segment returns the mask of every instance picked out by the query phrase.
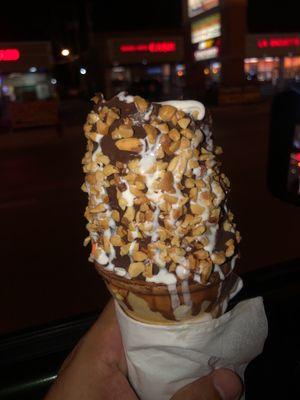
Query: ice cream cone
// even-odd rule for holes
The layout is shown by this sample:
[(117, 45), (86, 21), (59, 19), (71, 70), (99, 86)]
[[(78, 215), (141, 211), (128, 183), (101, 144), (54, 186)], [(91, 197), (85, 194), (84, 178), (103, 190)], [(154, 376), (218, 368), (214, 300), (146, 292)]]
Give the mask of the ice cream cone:
[(125, 312), (129, 316), (141, 322), (161, 325), (172, 324), (188, 320), (201, 318), (205, 320), (219, 317), (224, 311), (227, 305), (229, 296), (235, 289), (238, 279), (237, 274), (229, 274), (224, 280), (220, 280), (208, 286), (186, 280), (173, 285), (158, 284), (144, 281), (130, 280), (119, 276), (107, 270), (98, 264), (96, 264), (96, 269), (105, 281), (107, 287), (114, 298)]
[(202, 104), (192, 101), (151, 103), (139, 97), (121, 93), (107, 101), (100, 95), (94, 97), (94, 110), (89, 113), (84, 129), (87, 140), (87, 149), (83, 161), (86, 178), (82, 189), (88, 193), (89, 201), (85, 214), (89, 236), (84, 243), (92, 243), (90, 259), (96, 266), (112, 294), (127, 314), (139, 321), (172, 324), (192, 318), (216, 318), (224, 312), (229, 297), (238, 278), (232, 274), (238, 254), (238, 243), (240, 239), (232, 214), (227, 206), (227, 196), (230, 186), (229, 179), (221, 172), (218, 157), (222, 150), (213, 144), (210, 126), (211, 121)]

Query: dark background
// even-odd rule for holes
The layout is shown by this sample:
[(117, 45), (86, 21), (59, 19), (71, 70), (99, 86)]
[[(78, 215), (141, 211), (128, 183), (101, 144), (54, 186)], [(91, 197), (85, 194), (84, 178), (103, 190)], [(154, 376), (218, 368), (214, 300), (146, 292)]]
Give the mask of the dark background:
[[(6, 1), (1, 3), (0, 26), (0, 33), (1, 41), (22, 40), (47, 40), (56, 36), (67, 42), (68, 36), (74, 27), (74, 19), (84, 28), (86, 25), (86, 3), (91, 8), (92, 24), (96, 32), (104, 32), (118, 30), (151, 29), (160, 28), (175, 28), (181, 25), (181, 0), (165, 1), (153, 0), (145, 4), (137, 0), (123, 1), (110, 1), (106, 2), (100, 1), (55, 1), (41, 3), (40, 1), (20, 2), (17, 7), (13, 2)], [(248, 0), (248, 28), (250, 33), (271, 32), (299, 32), (299, 19), (296, 10), (297, 1), (291, 0), (280, 1), (276, 0)]]

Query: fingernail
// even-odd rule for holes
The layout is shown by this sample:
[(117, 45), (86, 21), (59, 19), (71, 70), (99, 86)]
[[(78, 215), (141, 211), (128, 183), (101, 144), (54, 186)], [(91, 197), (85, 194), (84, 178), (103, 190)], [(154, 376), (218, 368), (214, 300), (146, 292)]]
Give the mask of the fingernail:
[(241, 381), (235, 373), (228, 369), (219, 369), (215, 371), (213, 377), (213, 384), (223, 400), (238, 400), (242, 393), (243, 389)]

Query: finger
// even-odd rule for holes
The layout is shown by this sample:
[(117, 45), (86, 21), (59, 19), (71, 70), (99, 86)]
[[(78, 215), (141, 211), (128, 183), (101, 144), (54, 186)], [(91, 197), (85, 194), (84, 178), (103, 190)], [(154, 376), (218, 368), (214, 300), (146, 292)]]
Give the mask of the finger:
[(104, 324), (108, 329), (109, 327), (108, 325), (114, 324), (112, 316), (114, 312), (113, 307), (112, 300), (110, 300), (105, 307), (103, 311), (95, 323), (91, 327), (89, 332), (84, 335), (68, 355), (61, 366), (59, 370), (60, 373), (71, 363), (83, 342), (96, 340), (95, 339), (100, 336), (99, 330)]
[(209, 375), (201, 378), (186, 386), (181, 389), (173, 396), (171, 400), (239, 400), (243, 391), (243, 386), (241, 380), (235, 373), (228, 369), (218, 369)]
[(112, 299), (111, 299), (97, 320), (80, 342), (79, 350), (95, 361), (100, 360), (105, 362), (109, 365), (117, 365), (125, 375), (127, 372), (127, 367), (122, 342), (121, 334), (118, 322), (116, 316), (114, 303)]
[(137, 400), (136, 396), (129, 384), (123, 372), (119, 366), (122, 347), (118, 325), (115, 314), (114, 304), (110, 301), (102, 314), (74, 349), (66, 360), (61, 370), (55, 383), (52, 387), (45, 400), (97, 400), (101, 399), (110, 400)]
[(87, 359), (96, 365), (98, 361), (105, 362), (109, 365), (118, 367), (125, 376), (127, 373), (127, 366), (124, 351), (123, 349), (121, 335), (115, 312), (113, 300), (110, 300), (99, 317), (86, 334), (81, 339), (64, 361), (60, 369), (60, 373), (71, 364), (74, 360), (79, 358), (82, 363), (82, 358)]
[(61, 373), (64, 369), (68, 367), (69, 363), (70, 364), (74, 357), (80, 345), (81, 341), (79, 341), (68, 355), (65, 360), (64, 360), (62, 365), (60, 366), (59, 373)]
[(105, 365), (103, 365), (101, 369), (99, 363), (97, 369), (89, 369), (87, 365), (77, 365), (73, 361), (58, 377), (54, 385), (53, 385), (44, 400), (117, 400), (138, 400), (135, 394), (124, 375), (119, 370), (112, 370)]

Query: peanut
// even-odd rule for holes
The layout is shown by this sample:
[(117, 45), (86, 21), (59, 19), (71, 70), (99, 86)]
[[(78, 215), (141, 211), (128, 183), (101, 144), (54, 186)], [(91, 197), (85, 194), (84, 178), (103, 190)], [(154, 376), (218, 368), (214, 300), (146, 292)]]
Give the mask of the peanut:
[(146, 260), (148, 256), (144, 252), (140, 251), (135, 251), (134, 253), (133, 251), (132, 257), (134, 261), (142, 261)]
[(115, 144), (119, 150), (138, 153), (142, 150), (142, 144), (140, 140), (136, 138), (127, 138), (125, 139), (121, 139), (116, 141)]
[(178, 120), (178, 124), (182, 129), (186, 129), (190, 123), (190, 119), (188, 118), (182, 118)]
[(138, 111), (143, 112), (145, 112), (147, 110), (148, 106), (148, 104), (146, 100), (139, 96), (135, 96), (134, 99), (136, 106), (138, 110)]
[(129, 266), (128, 272), (131, 277), (134, 278), (136, 277), (145, 271), (145, 265), (141, 262), (133, 262), (135, 263), (131, 263)]
[(103, 122), (99, 119), (97, 122), (97, 130), (100, 134), (105, 135), (109, 134), (108, 133), (109, 127), (106, 123)]
[(170, 121), (175, 113), (176, 112), (176, 108), (172, 106), (168, 105), (162, 105), (160, 109), (158, 114), (160, 118), (164, 121)]

